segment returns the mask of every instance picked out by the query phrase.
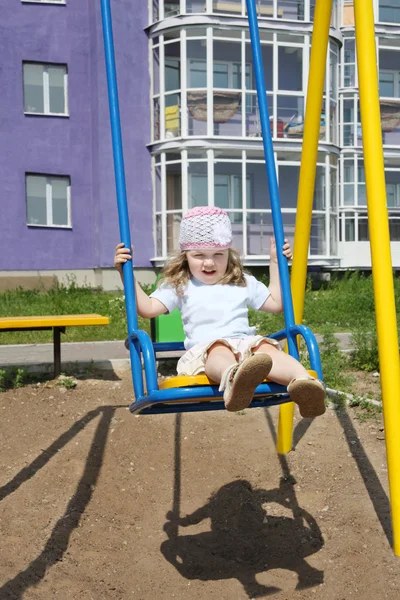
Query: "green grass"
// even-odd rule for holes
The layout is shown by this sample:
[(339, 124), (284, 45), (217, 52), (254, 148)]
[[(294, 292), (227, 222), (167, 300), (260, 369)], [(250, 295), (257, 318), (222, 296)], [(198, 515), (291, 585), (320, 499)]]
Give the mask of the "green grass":
[[(88, 287), (77, 287), (73, 281), (66, 285), (57, 285), (49, 290), (39, 289), (32, 291), (15, 290), (0, 294), (0, 316), (15, 316), (98, 313), (110, 317), (110, 325), (102, 326), (67, 328), (65, 341), (121, 340), (126, 337), (125, 308), (122, 294), (118, 294)], [(373, 331), (375, 319), (371, 277), (366, 277), (357, 273), (327, 282), (318, 290), (312, 289), (309, 281), (306, 296), (303, 322), (315, 332), (321, 334), (326, 327), (331, 331)], [(0, 344), (37, 343), (49, 342), (52, 338), (52, 332), (27, 331), (4, 333), (0, 334)], [(283, 315), (274, 315), (250, 310), (250, 323), (256, 326), (259, 334), (267, 334), (283, 328)], [(139, 326), (149, 333), (149, 321), (139, 318)], [(396, 296), (400, 299), (400, 280), (395, 279)], [(400, 307), (398, 299), (398, 312)]]
[[(49, 290), (39, 289), (31, 291), (26, 291), (19, 289), (0, 294), (0, 317), (13, 316), (60, 315), (67, 314), (86, 314), (97, 313), (110, 318), (110, 324), (106, 326), (68, 327), (63, 340), (71, 342), (80, 341), (123, 340), (126, 336), (125, 309), (123, 295), (87, 287), (78, 287), (72, 281), (68, 286), (60, 285), (54, 286)], [(52, 331), (23, 331), (21, 332), (0, 332), (0, 344), (37, 343), (43, 343), (52, 341)], [(150, 326), (148, 320), (139, 318), (139, 323), (141, 328), (148, 331)]]

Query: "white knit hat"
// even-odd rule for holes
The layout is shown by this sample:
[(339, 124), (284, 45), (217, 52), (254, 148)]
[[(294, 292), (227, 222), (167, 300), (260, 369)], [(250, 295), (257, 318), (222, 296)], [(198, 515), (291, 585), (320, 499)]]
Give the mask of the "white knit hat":
[(232, 234), (231, 223), (227, 212), (217, 207), (199, 206), (192, 209), (183, 217), (180, 227), (180, 248), (184, 251), (188, 250), (225, 249), (230, 248), (232, 244)]

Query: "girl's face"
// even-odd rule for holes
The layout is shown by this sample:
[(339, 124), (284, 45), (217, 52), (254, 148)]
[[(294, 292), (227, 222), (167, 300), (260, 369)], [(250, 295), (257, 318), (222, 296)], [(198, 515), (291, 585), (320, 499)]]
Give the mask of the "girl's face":
[(193, 277), (202, 283), (209, 284), (217, 284), (225, 275), (227, 270), (229, 254), (229, 249), (224, 250), (197, 250), (187, 251), (186, 255), (188, 261), (189, 269)]

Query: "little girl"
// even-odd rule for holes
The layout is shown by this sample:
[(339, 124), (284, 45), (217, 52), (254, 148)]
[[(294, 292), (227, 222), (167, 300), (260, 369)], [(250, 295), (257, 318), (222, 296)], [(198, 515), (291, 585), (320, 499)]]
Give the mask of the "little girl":
[[(244, 273), (238, 253), (231, 248), (232, 242), (231, 222), (227, 213), (218, 207), (195, 207), (182, 218), (180, 230), (180, 253), (164, 266), (162, 284), (149, 297), (135, 280), (137, 307), (140, 316), (150, 318), (179, 309), (181, 313), (186, 338), (184, 343), (186, 351), (177, 364), (177, 374), (195, 375), (203, 372), (214, 382), (219, 383), (227, 411), (238, 411), (248, 407), (253, 397), (255, 389), (267, 376), (270, 380), (286, 386), (292, 400), (298, 404), (302, 417), (314, 417), (325, 413), (325, 389), (320, 381), (310, 377), (306, 369), (295, 359), (282, 351), (277, 341), (255, 334), (255, 329), (249, 326), (248, 307), (277, 314), (283, 311), (277, 256), (275, 241), (271, 239), (270, 258), (270, 282), (268, 288), (252, 276)], [(116, 248), (114, 263), (122, 278), (122, 265), (133, 258), (131, 252), (121, 242)], [(289, 260), (292, 256), (290, 246), (286, 239), (282, 252)]]

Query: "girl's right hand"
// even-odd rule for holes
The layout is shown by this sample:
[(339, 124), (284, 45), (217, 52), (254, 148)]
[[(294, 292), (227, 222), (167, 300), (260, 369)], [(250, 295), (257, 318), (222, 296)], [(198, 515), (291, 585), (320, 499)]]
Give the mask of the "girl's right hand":
[(124, 243), (119, 243), (116, 247), (116, 251), (114, 259), (114, 267), (122, 274), (122, 265), (126, 263), (128, 260), (132, 260), (132, 253), (129, 249), (124, 246)]

